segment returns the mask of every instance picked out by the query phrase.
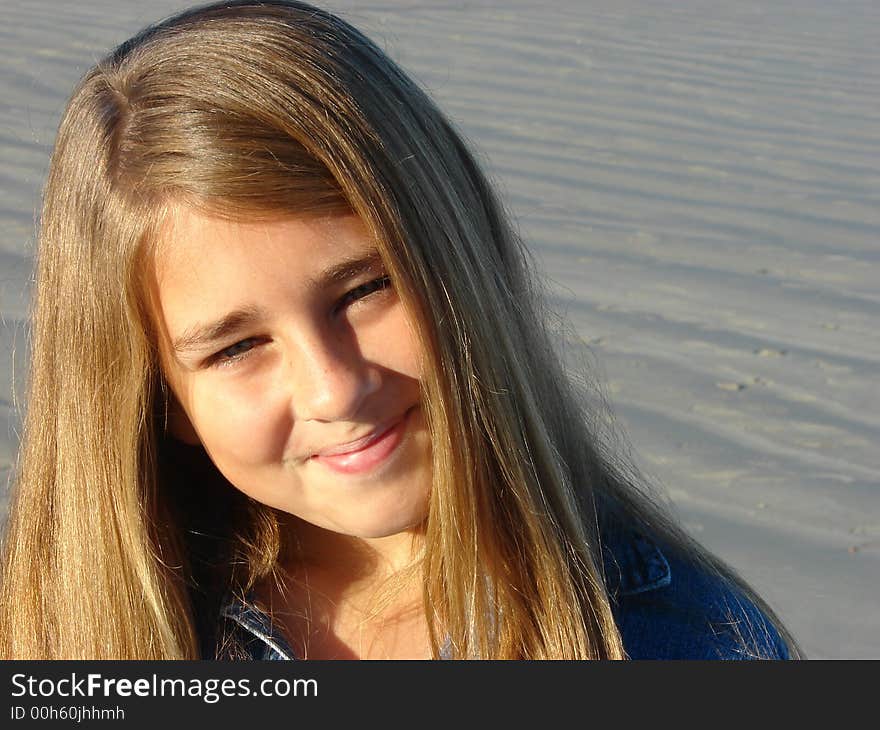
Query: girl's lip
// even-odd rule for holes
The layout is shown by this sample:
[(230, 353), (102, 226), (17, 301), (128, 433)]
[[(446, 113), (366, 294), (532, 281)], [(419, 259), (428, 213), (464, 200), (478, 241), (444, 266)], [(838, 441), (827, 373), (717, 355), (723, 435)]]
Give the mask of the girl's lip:
[(410, 408), (397, 420), (376, 430), (364, 438), (324, 450), (311, 457), (316, 461), (335, 471), (348, 474), (364, 472), (373, 468), (385, 460), (401, 442), (409, 414), (414, 409)]

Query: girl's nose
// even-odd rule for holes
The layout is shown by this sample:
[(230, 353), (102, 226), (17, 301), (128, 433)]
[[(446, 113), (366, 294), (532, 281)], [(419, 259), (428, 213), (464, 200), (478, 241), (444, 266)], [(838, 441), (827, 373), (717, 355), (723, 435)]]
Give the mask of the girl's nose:
[(301, 339), (297, 346), (290, 350), (288, 373), (293, 413), (295, 420), (336, 421), (354, 420), (361, 411), (362, 406), (369, 396), (379, 389), (381, 374), (364, 359), (354, 339), (319, 333), (313, 333)]

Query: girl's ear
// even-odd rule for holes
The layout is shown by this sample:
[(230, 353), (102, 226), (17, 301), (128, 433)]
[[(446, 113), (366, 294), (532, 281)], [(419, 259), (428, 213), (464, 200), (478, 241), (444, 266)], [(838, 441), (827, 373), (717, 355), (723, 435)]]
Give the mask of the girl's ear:
[(169, 392), (167, 400), (167, 426), (168, 430), (175, 439), (189, 445), (200, 445), (201, 441), (190, 420), (175, 396)]

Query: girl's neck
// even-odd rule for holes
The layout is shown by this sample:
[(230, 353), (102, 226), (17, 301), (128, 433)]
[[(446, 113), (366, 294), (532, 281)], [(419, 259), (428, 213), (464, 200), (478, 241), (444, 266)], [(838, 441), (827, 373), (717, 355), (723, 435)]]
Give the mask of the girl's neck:
[(421, 529), (386, 537), (366, 539), (342, 535), (298, 521), (290, 526), (294, 532), (291, 549), (283, 562), (283, 581), (258, 589), (258, 594), (269, 606), (274, 619), (281, 624), (298, 655), (310, 658), (429, 658), (430, 651), (423, 607), (419, 556), (422, 544)]

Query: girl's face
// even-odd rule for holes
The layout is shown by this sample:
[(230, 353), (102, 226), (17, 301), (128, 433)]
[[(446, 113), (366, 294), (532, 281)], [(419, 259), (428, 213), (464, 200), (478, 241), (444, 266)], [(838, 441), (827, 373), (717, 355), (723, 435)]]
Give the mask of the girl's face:
[(182, 440), (202, 444), (215, 465), (232, 484), (252, 498), (334, 532), (366, 538), (396, 534), (420, 523), (425, 516), (431, 481), (430, 441), (420, 399), (420, 349), (402, 305), (384, 269), (373, 242), (356, 216), (298, 217), (272, 223), (232, 223), (180, 208), (155, 256), (155, 303), (163, 371), (183, 411), (172, 418), (172, 430)]

